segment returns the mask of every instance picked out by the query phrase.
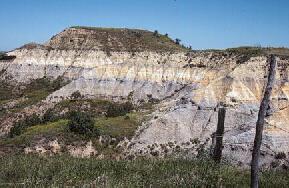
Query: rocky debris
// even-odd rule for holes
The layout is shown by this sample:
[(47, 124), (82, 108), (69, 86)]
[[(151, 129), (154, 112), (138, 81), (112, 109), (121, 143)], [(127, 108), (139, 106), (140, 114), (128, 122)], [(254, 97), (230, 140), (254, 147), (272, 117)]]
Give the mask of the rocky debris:
[(23, 120), (25, 117), (30, 116), (34, 114), (43, 115), (48, 109), (53, 108), (54, 104), (48, 102), (42, 101), (34, 105), (27, 107), (23, 109), (18, 112), (14, 113), (7, 113), (6, 116), (5, 116), (1, 118), (0, 127), (0, 137), (6, 136), (9, 132), (14, 123), (18, 121)]
[(48, 147), (49, 146), (52, 153), (56, 154), (60, 152), (61, 148), (60, 143), (59, 145), (58, 140), (53, 140), (55, 141), (51, 141), (48, 143)]
[(44, 139), (42, 139), (35, 143), (34, 146), (29, 147), (25, 147), (24, 149), (24, 153), (27, 154), (33, 153), (43, 155), (49, 155), (60, 154), (62, 149), (61, 145), (58, 141), (57, 139), (51, 141)]
[(98, 154), (98, 153), (92, 145), (92, 142), (91, 141), (87, 143), (86, 146), (82, 147), (68, 146), (67, 146), (69, 154), (75, 157), (80, 157), (82, 158), (94, 156)]
[(98, 153), (94, 147), (93, 146), (91, 141), (87, 142), (85, 146), (76, 146), (70, 145), (60, 144), (57, 139), (52, 141), (48, 141), (44, 139), (45, 140), (41, 140), (36, 144), (32, 147), (28, 147), (24, 148), (24, 153), (27, 154), (34, 153), (42, 155), (52, 155), (61, 154), (67, 151), (71, 156), (76, 157), (84, 158), (88, 157), (96, 156)]

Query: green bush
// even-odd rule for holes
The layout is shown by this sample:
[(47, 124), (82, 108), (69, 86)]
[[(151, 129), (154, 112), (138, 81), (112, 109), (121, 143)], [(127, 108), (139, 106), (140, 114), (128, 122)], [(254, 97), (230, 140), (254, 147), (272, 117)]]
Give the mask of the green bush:
[(43, 115), (42, 119), (42, 123), (50, 122), (55, 121), (61, 118), (60, 117), (60, 116), (55, 115), (55, 114), (52, 109), (48, 109)]
[(87, 113), (77, 111), (73, 111), (69, 113), (69, 121), (68, 126), (70, 131), (75, 133), (80, 134), (87, 136), (99, 135), (98, 131), (94, 126), (95, 120)]
[(14, 126), (10, 129), (9, 136), (10, 137), (12, 138), (21, 134), (25, 131), (26, 127), (26, 125), (22, 122), (24, 121), (20, 121), (13, 125)]
[(16, 122), (16, 124), (14, 124), (14, 125), (10, 130), (9, 135), (10, 137), (14, 137), (19, 135), (23, 133), (26, 129), (26, 128), (39, 124), (43, 123), (42, 122), (42, 120), (38, 115), (34, 114), (32, 115), (27, 117), (23, 120)]
[(155, 30), (153, 34), (156, 38), (157, 37), (159, 36), (158, 30)]
[(132, 103), (128, 102), (120, 104), (112, 103), (110, 104), (106, 113), (107, 118), (108, 117), (112, 117), (123, 116), (130, 112), (132, 109), (133, 111), (133, 107)]
[(181, 40), (177, 38), (176, 37), (175, 42), (177, 45), (180, 45)]

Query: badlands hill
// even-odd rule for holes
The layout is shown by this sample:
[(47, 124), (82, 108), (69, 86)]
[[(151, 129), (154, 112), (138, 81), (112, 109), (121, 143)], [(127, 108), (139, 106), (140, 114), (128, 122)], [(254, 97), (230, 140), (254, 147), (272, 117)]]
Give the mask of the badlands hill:
[[(39, 46), (49, 49), (70, 50), (96, 50), (108, 52), (141, 52), (145, 51), (164, 52), (184, 52), (188, 50), (183, 47), (176, 44), (174, 40), (171, 39), (166, 35), (159, 34), (158, 32), (154, 33), (150, 31), (143, 30), (137, 29), (115, 28), (105, 28), (85, 27), (75, 26), (67, 29), (52, 37), (49, 41), (44, 44)], [(30, 45), (29, 44), (22, 47), (27, 48), (32, 48), (38, 46), (34, 44)]]
[[(170, 156), (193, 157), (204, 150), (209, 151), (212, 144), (212, 135), (216, 129), (219, 104), (223, 103), (226, 107), (226, 113), (224, 143), (224, 157), (234, 164), (249, 165), (254, 135), (254, 129), (260, 101), (263, 93), (268, 67), (266, 55), (270, 53), (276, 54), (278, 62), (277, 77), (271, 102), (267, 113), (262, 152), (262, 161), (264, 165), (276, 164), (285, 165), (289, 150), (289, 110), (288, 106), (289, 88), (288, 78), (289, 70), (288, 48), (259, 48), (247, 47), (222, 50), (191, 51), (175, 42), (165, 35), (142, 30), (80, 27), (71, 27), (54, 36), (44, 44), (28, 44), (7, 53), (0, 61), (1, 96), (0, 129), (2, 152), (11, 152), (15, 151), (51, 153), (68, 152), (73, 155), (93, 155), (101, 158), (108, 156), (129, 158), (137, 156), (150, 156), (161, 157)], [(76, 139), (65, 130), (66, 121), (65, 117), (40, 125), (29, 127), (15, 137), (8, 139), (9, 132), (17, 121), (35, 114), (42, 116), (48, 111), (59, 116), (71, 109), (89, 110), (93, 112), (102, 136), (89, 141)], [(134, 110), (125, 117), (106, 118), (103, 114), (110, 104), (129, 102), (134, 105)], [(76, 92), (80, 92), (81, 99), (70, 100)], [(113, 143), (108, 150), (103, 149), (103, 142)]]

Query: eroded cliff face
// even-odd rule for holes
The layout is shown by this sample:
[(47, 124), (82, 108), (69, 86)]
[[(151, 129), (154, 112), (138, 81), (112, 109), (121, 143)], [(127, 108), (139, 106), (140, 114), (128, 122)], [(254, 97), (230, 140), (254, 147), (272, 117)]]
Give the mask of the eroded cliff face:
[[(92, 31), (78, 30), (73, 27), (54, 37), (44, 45), (37, 45), (32, 48), (22, 48), (12, 51), (7, 55), (16, 56), (15, 60), (0, 62), (1, 79), (11, 82), (18, 83), (28, 82), (32, 79), (47, 77), (55, 79), (60, 76), (72, 81), (60, 89), (52, 93), (45, 99), (45, 103), (54, 104), (70, 96), (73, 92), (78, 91), (87, 98), (106, 98), (114, 100), (132, 100), (135, 104), (152, 99), (158, 101), (149, 117), (148, 121), (143, 124), (129, 143), (126, 152), (130, 155), (153, 155), (164, 156), (170, 153), (177, 153), (176, 149), (184, 151), (182, 154), (190, 156), (195, 153), (200, 145), (210, 148), (212, 140), (212, 134), (216, 131), (218, 109), (220, 101), (226, 105), (226, 111), (224, 142), (224, 154), (230, 161), (249, 165), (254, 136), (254, 130), (260, 101), (262, 97), (268, 68), (265, 56), (252, 57), (240, 63), (238, 55), (215, 52), (192, 52), (188, 53), (181, 50), (167, 51), (152, 51), (149, 47), (139, 50), (129, 51), (122, 40), (117, 51), (110, 48), (116, 41), (109, 43), (109, 53), (104, 47), (106, 43), (92, 43), (98, 37), (93, 38)], [(264, 165), (270, 163), (278, 152), (289, 153), (289, 114), (288, 101), (289, 93), (288, 70), (289, 60), (278, 58), (277, 76), (270, 106), (267, 113), (262, 149)], [(2, 122), (1, 127), (2, 131), (7, 130), (7, 125)]]

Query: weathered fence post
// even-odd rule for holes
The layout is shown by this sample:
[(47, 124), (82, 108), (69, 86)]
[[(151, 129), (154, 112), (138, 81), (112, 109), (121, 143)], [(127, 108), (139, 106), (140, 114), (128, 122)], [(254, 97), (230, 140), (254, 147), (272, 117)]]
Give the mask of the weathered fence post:
[(217, 129), (215, 134), (216, 142), (213, 155), (213, 159), (218, 163), (220, 163), (222, 155), (223, 143), (224, 126), (225, 118), (225, 113), (226, 113), (225, 109), (223, 105), (222, 104), (219, 108), (218, 114), (218, 118)]
[(251, 168), (251, 188), (258, 188), (259, 172), (259, 165), (260, 149), (262, 141), (262, 137), (265, 117), (267, 108), (268, 108), (269, 102), (273, 87), (276, 71), (276, 59), (274, 55), (269, 55), (271, 56), (267, 59), (270, 65), (269, 69), (267, 85), (266, 86), (264, 96), (261, 102), (259, 111), (258, 115), (258, 119), (256, 125), (256, 131), (255, 135), (254, 144), (252, 155)]

